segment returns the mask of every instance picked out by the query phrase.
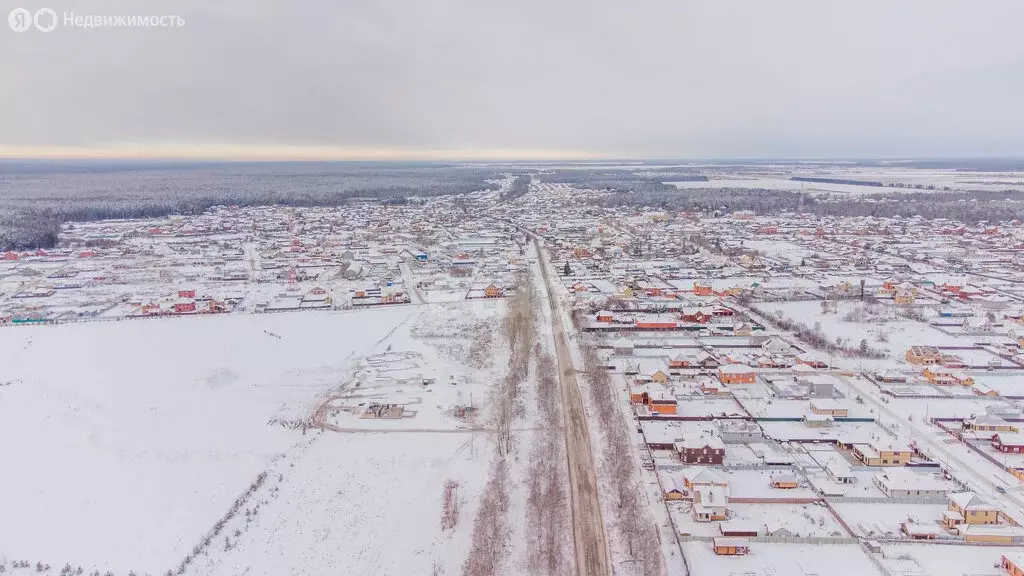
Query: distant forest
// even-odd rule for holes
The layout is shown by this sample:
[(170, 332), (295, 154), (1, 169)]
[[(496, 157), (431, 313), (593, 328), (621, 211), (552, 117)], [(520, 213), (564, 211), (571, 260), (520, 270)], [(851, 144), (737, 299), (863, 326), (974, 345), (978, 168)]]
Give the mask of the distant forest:
[(834, 178), (812, 177), (793, 176), (790, 180), (795, 181), (815, 183), (823, 183), (842, 184), (868, 186), (879, 187), (883, 186), (883, 183), (878, 181), (872, 181)]
[(500, 176), (494, 169), (435, 164), (332, 163), (324, 162), (240, 163), (219, 164), (59, 163), (1, 161), (0, 166), (0, 250), (23, 250), (56, 245), (59, 231), (64, 222), (130, 218), (155, 218), (173, 214), (195, 214), (217, 205), (255, 205), (334, 206), (344, 204), (358, 198), (369, 198), (394, 203), (406, 203), (409, 198), (468, 193), (498, 187), (489, 181)]
[[(879, 192), (868, 195), (851, 195), (839, 192), (804, 191), (765, 189), (718, 188), (713, 187), (680, 189), (664, 181), (682, 181), (678, 174), (668, 178), (653, 178), (625, 170), (561, 171), (555, 176), (562, 179), (568, 171), (568, 181), (578, 187), (610, 191), (606, 195), (595, 196), (594, 202), (605, 207), (646, 207), (675, 211), (693, 211), (709, 215), (748, 210), (762, 216), (787, 212), (809, 213), (822, 216), (922, 217), (928, 219), (944, 218), (970, 224), (1016, 220), (1024, 220), (1024, 191)], [(794, 178), (798, 180), (876, 186), (873, 182), (832, 179)], [(562, 181), (544, 175), (547, 181)]]
[(917, 192), (873, 194), (869, 196), (852, 196), (844, 194), (814, 193), (781, 190), (724, 188), (681, 190), (671, 187), (663, 190), (618, 190), (594, 200), (605, 207), (623, 206), (638, 207), (643, 206), (675, 211), (694, 211), (705, 214), (725, 214), (740, 210), (750, 210), (761, 216), (786, 212), (809, 213), (821, 216), (852, 217), (864, 216), (908, 218), (918, 216), (928, 219), (944, 218), (970, 224), (981, 222), (998, 222), (1024, 219), (1024, 191), (993, 192), (987, 191), (963, 192)]

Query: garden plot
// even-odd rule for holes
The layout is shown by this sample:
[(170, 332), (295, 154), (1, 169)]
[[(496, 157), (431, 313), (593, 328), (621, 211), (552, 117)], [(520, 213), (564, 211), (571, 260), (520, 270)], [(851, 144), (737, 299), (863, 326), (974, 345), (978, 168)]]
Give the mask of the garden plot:
[(727, 483), (730, 500), (737, 499), (780, 500), (808, 498), (816, 498), (816, 494), (802, 477), (797, 476), (800, 484), (797, 488), (787, 489), (771, 487), (771, 482), (773, 475), (791, 473), (787, 469), (775, 470), (747, 470), (719, 469), (718, 472)]
[(743, 415), (744, 413), (739, 404), (733, 398), (718, 398), (696, 397), (686, 396), (677, 404), (677, 415), (688, 417), (730, 416)]
[(883, 545), (883, 564), (891, 568), (900, 569), (919, 568), (919, 574), (927, 574), (931, 576), (962, 576), (966, 574), (1006, 574), (998, 565), (1002, 555), (1015, 556), (1020, 554), (1021, 547), (989, 546), (954, 546), (920, 543), (908, 544)]
[(833, 545), (801, 544), (782, 544), (755, 542), (750, 544), (750, 553), (742, 556), (718, 556), (713, 552), (711, 542), (694, 542), (681, 544), (692, 574), (806, 575), (815, 574), (834, 576), (877, 576), (881, 574), (858, 544)]
[(812, 327), (819, 324), (822, 331), (831, 339), (845, 339), (844, 346), (857, 348), (861, 340), (865, 340), (870, 348), (883, 351), (887, 357), (883, 359), (861, 358), (843, 358), (837, 355), (834, 359), (836, 365), (847, 367), (877, 370), (905, 367), (904, 354), (911, 346), (919, 345), (944, 346), (973, 346), (979, 337), (973, 336), (953, 336), (934, 329), (926, 323), (897, 316), (894, 308), (885, 304), (877, 303), (878, 315), (865, 314), (862, 321), (851, 321), (846, 318), (859, 317), (855, 312), (867, 306), (860, 302), (838, 302), (835, 313), (823, 314), (820, 301), (803, 301), (765, 304), (760, 307), (765, 312), (780, 312), (785, 316)]
[[(743, 526), (757, 531), (759, 536), (765, 536), (781, 528), (785, 528), (794, 537), (849, 537), (826, 506), (812, 503), (804, 504), (762, 504), (728, 503), (729, 522), (726, 526)], [(699, 522), (694, 519), (690, 502), (684, 502), (670, 505), (670, 510), (680, 533), (695, 536), (718, 537), (722, 536), (721, 522)]]
[(906, 537), (901, 531), (901, 523), (910, 522), (926, 525), (938, 525), (947, 506), (941, 503), (929, 504), (896, 502), (890, 503), (858, 503), (842, 502), (831, 505), (857, 536), (867, 538), (902, 538)]

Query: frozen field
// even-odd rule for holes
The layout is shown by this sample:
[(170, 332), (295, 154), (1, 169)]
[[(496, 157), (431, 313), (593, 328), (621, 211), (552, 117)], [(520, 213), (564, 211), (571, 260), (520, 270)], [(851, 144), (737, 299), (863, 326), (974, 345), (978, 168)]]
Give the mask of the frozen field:
[[(219, 316), (200, 318), (121, 321), (0, 329), (0, 382), (11, 383), (0, 388), (0, 455), (6, 470), (0, 477), (0, 505), (9, 521), (0, 523), (0, 557), (104, 570), (161, 573), (180, 562), (262, 472), (282, 467), (282, 457), (296, 469), (284, 471), (278, 494), (298, 507), (292, 511), (324, 522), (290, 544), (313, 550), (312, 540), (338, 552), (297, 573), (319, 573), (351, 552), (341, 544), (356, 546), (389, 562), (394, 552), (371, 544), (396, 540), (371, 537), (386, 515), (401, 513), (403, 503), (436, 507), (443, 467), (459, 470), (466, 434), (376, 436), (328, 434), (306, 447), (320, 432), (301, 433), (275, 424), (306, 419), (329, 390), (350, 378), (354, 360), (394, 348), (429, 354), (432, 347), (410, 337), (409, 330), (430, 307), (396, 306), (349, 312)], [(266, 537), (262, 551), (278, 532), (307, 521), (283, 518), (286, 509), (271, 507), (257, 537)], [(278, 570), (257, 573), (289, 574), (286, 565)], [(466, 303), (464, 310), (494, 305)], [(485, 473), (488, 460), (480, 458), (477, 466)], [(322, 509), (311, 509), (318, 498), (324, 498)], [(364, 528), (350, 531), (356, 517)], [(374, 500), (353, 498), (364, 491)], [(224, 565), (238, 564), (227, 556)]]

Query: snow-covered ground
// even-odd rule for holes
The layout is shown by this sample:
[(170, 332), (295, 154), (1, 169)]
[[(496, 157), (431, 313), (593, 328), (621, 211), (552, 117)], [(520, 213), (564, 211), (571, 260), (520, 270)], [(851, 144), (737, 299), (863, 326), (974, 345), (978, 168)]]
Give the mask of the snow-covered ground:
[[(256, 519), (248, 524), (243, 516), (238, 517), (190, 573), (228, 576), (239, 574), (297, 575), (334, 573), (395, 575), (430, 574), (435, 562), (449, 574), (456, 573), (467, 552), (472, 524), (489, 459), (485, 439), (466, 434), (338, 434), (326, 431), (308, 446), (296, 451), (294, 461), (275, 468), (271, 473), (271, 483), (281, 474), (280, 488), (264, 494)], [(460, 522), (451, 534), (439, 529), (445, 481), (459, 481), (457, 494), (462, 503)], [(237, 544), (226, 547), (224, 537)], [(232, 536), (237, 528), (242, 535)]]
[(879, 574), (878, 570), (858, 545), (835, 545), (750, 543), (750, 553), (743, 556), (715, 556), (710, 542), (687, 542), (682, 545), (692, 574), (698, 575), (709, 574), (739, 574), (802, 575), (817, 574), (835, 576), (866, 576)]
[[(439, 376), (473, 371), (410, 334), (411, 327), (446, 319), (427, 315), (429, 306), (396, 306), (344, 312), (214, 316), (205, 318), (145, 320), (15, 328), (0, 331), (0, 381), (11, 383), (0, 387), (0, 458), (6, 465), (0, 480), (0, 507), (8, 521), (0, 522), (0, 558), (113, 571), (162, 573), (178, 564), (264, 471), (268, 479), (245, 506), (267, 501), (258, 521), (236, 541), (238, 548), (215, 555), (226, 543), (216, 540), (196, 564), (260, 574), (312, 574), (345, 565), (374, 573), (407, 573), (410, 566), (430, 566), (430, 557), (461, 558), (464, 541), (436, 549), (443, 480), (450, 478), (463, 482), (460, 495), (469, 503), (488, 467), (486, 440), (467, 433), (345, 434), (309, 429), (307, 435), (282, 425), (307, 420), (326, 393), (351, 379), (356, 360), (391, 349), (430, 354)], [(474, 309), (495, 311), (495, 302), (462, 304), (455, 313), (472, 316)]]
[(996, 567), (1003, 554), (1014, 556), (1019, 555), (1021, 549), (1017, 547), (919, 544), (900, 544), (883, 546), (884, 564), (892, 570), (901, 568), (905, 569), (917, 567), (921, 573), (931, 576), (961, 576), (965, 574), (991, 574), (1000, 575), (1006, 573), (1000, 568)]
[(857, 536), (872, 538), (898, 538), (905, 537), (901, 532), (902, 523), (911, 521), (919, 524), (930, 525), (937, 525), (947, 507), (945, 503), (928, 504), (901, 502), (895, 501), (891, 503), (837, 503), (832, 506)]

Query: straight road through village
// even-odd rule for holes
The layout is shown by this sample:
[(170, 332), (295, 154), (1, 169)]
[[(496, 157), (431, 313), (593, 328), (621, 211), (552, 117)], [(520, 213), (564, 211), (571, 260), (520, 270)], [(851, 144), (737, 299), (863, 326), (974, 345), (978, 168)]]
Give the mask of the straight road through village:
[(558, 365), (559, 379), (565, 418), (566, 449), (570, 479), (570, 493), (577, 574), (584, 576), (611, 576), (605, 531), (597, 487), (596, 467), (581, 394), (576, 377), (576, 371), (568, 345), (558, 292), (554, 289), (548, 274), (547, 265), (538, 240), (535, 236), (533, 240), (551, 311), (551, 322)]

